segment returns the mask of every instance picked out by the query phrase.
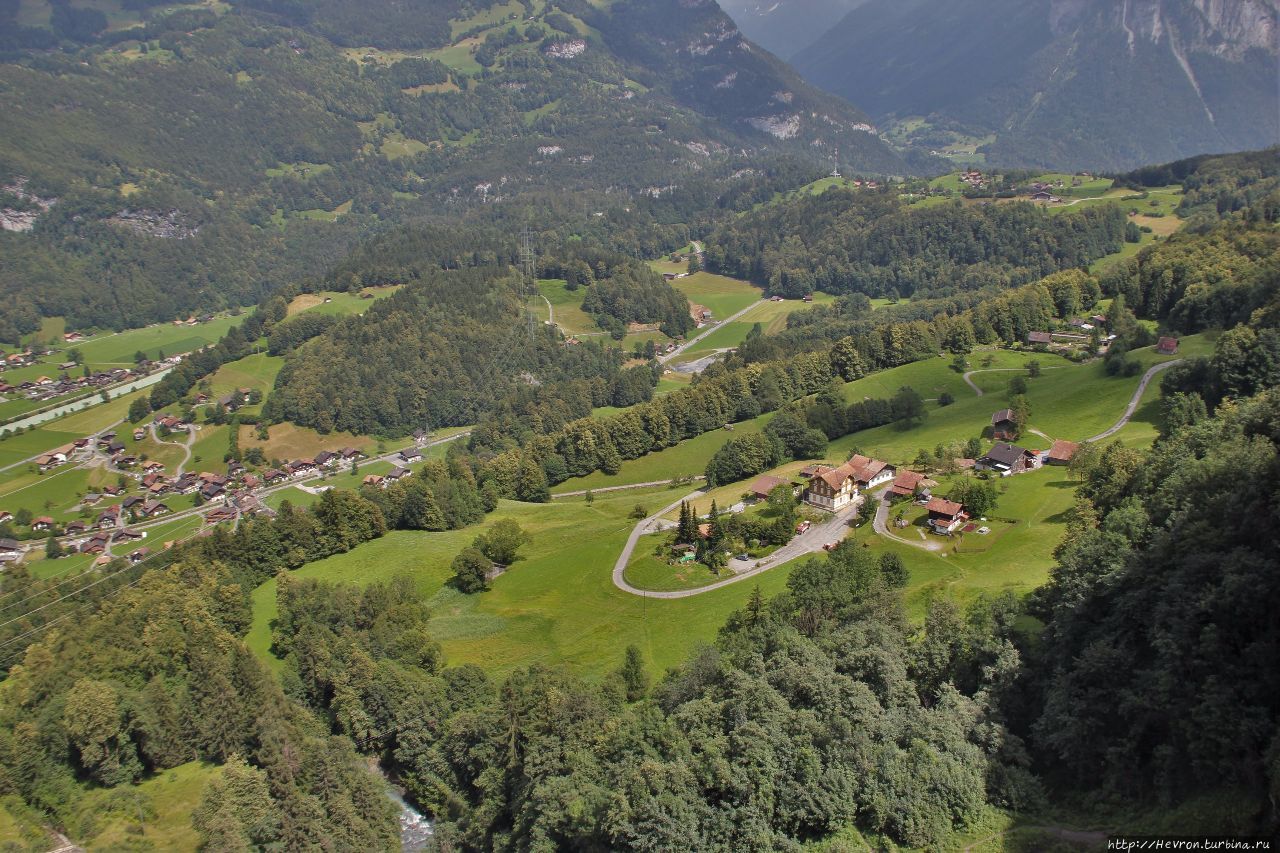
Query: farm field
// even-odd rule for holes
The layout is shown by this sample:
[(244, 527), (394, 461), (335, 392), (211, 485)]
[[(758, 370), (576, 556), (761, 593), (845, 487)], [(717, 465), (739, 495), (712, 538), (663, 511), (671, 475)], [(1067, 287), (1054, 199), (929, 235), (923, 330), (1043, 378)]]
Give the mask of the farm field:
[(240, 448), (261, 447), (267, 459), (280, 459), (285, 460), (311, 457), (323, 450), (334, 450), (352, 446), (370, 454), (377, 443), (376, 439), (366, 436), (358, 436), (347, 433), (333, 433), (322, 435), (314, 430), (289, 423), (271, 425), (269, 432), (269, 439), (265, 442), (258, 439), (254, 427), (240, 426)]
[(778, 302), (766, 302), (753, 308), (737, 320), (723, 324), (705, 337), (694, 347), (681, 353), (678, 362), (693, 361), (715, 352), (740, 346), (757, 322), (761, 326), (764, 334), (775, 334), (785, 329), (788, 317), (795, 312), (805, 310), (815, 305), (830, 304), (835, 302), (836, 297), (822, 293), (815, 293), (813, 303), (808, 303), (795, 299)]
[(79, 343), (66, 345), (80, 350), (87, 364), (93, 367), (99, 366), (116, 367), (133, 365), (135, 353), (141, 351), (154, 360), (162, 354), (166, 356), (193, 351), (217, 341), (233, 326), (243, 322), (244, 315), (238, 316), (224, 314), (215, 317), (211, 321), (192, 326), (167, 324), (158, 324), (139, 329), (95, 337)]

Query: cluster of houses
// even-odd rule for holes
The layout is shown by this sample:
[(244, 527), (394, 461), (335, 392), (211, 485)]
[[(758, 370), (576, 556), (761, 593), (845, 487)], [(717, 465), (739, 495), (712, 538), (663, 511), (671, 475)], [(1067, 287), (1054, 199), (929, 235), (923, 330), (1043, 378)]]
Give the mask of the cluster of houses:
[(987, 187), (991, 179), (979, 170), (970, 168), (960, 174), (959, 179), (962, 185), (974, 189), (981, 189)]
[(41, 376), (33, 380), (27, 380), (14, 385), (0, 380), (0, 394), (18, 394), (34, 401), (47, 401), (79, 392), (107, 387), (139, 378), (149, 371), (140, 365), (137, 369), (118, 368), (108, 371), (100, 371), (89, 375), (71, 378), (67, 372), (76, 369), (77, 364), (72, 361), (59, 365), (61, 375), (57, 378)]
[[(950, 535), (963, 528), (971, 518), (962, 503), (935, 496), (930, 492), (938, 484), (919, 472), (897, 468), (886, 462), (862, 455), (855, 455), (842, 465), (812, 464), (802, 469), (795, 478), (790, 480), (771, 475), (761, 475), (749, 487), (748, 498), (763, 502), (777, 487), (787, 487), (793, 496), (801, 498), (806, 505), (836, 514), (857, 503), (863, 494), (886, 484), (885, 497), (890, 502), (909, 500), (924, 507), (928, 513), (926, 523), (933, 532), (942, 535)], [(1002, 477), (1012, 476), (1039, 469), (1044, 465), (1068, 465), (1079, 450), (1080, 444), (1062, 440), (1054, 441), (1048, 450), (1026, 449), (1011, 442), (1019, 432), (1010, 409), (1002, 409), (991, 416), (994, 445), (977, 459), (958, 460), (962, 466)]]

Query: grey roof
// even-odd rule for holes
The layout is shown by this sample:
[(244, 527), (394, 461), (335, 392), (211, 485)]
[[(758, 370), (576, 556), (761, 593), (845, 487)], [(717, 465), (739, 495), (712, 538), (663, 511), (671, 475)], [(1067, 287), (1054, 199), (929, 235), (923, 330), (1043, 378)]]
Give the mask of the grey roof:
[(1002, 442), (995, 444), (983, 457), (1006, 466), (1011, 467), (1025, 455), (1026, 451), (1020, 447), (1006, 443)]

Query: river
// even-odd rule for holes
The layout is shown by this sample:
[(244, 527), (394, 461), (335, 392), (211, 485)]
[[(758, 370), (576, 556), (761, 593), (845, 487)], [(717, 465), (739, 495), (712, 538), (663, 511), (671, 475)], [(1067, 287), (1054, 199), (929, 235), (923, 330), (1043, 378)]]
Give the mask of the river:
[(404, 853), (418, 853), (426, 849), (433, 835), (433, 829), (430, 821), (405, 800), (403, 793), (393, 782), (379, 762), (370, 757), (367, 761), (368, 769), (382, 780), (388, 797), (398, 807), (401, 836), (401, 848)]

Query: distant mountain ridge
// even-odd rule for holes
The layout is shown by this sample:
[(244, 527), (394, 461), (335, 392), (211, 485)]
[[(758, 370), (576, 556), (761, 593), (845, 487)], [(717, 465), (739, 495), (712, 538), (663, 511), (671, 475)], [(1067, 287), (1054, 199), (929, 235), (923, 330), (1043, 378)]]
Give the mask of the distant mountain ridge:
[(792, 59), (797, 52), (810, 45), (844, 16), (867, 0), (721, 0), (720, 5), (734, 20), (747, 37), (784, 59)]
[(868, 0), (795, 58), (796, 67), (812, 82), (857, 102), (876, 118), (919, 116), (960, 123), (997, 139), (984, 150), (996, 162), (1047, 167), (1121, 169), (1203, 153), (1266, 147), (1280, 140), (1280, 101), (1277, 97), (1277, 0), (897, 0)]

